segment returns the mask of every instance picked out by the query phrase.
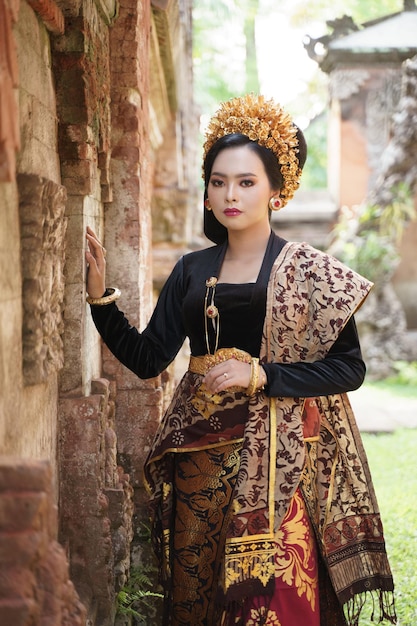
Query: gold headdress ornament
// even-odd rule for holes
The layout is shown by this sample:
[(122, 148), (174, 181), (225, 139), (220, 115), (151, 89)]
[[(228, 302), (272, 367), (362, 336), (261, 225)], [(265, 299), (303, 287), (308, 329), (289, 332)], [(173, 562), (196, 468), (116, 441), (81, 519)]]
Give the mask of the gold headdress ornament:
[(297, 128), (283, 108), (272, 100), (267, 100), (261, 95), (250, 94), (242, 97), (237, 97), (223, 103), (210, 121), (206, 133), (206, 140), (204, 144), (204, 161), (209, 150), (219, 138), (229, 134), (240, 133), (246, 135), (250, 139), (271, 150), (278, 160), (284, 182), (280, 192), (280, 196), (283, 206), (291, 199), (298, 188), (302, 170), (299, 165), (298, 150)]

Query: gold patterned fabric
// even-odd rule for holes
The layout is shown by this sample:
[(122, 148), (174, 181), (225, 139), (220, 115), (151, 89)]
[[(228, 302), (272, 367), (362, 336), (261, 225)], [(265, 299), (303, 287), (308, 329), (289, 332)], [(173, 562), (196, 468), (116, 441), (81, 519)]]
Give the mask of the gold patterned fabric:
[(225, 529), (230, 510), (230, 502), (239, 466), (241, 443), (234, 443), (206, 450), (180, 453), (175, 457), (175, 485), (176, 513), (174, 521), (172, 542), (173, 558), (172, 594), (170, 623), (176, 626), (203, 626), (216, 623), (216, 593), (225, 540)]

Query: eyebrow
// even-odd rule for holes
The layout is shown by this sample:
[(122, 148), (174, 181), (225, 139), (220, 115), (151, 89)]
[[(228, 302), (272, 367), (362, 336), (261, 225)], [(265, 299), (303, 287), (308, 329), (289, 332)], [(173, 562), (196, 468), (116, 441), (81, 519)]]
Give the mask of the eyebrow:
[[(251, 172), (247, 172), (249, 173), (245, 173), (237, 174), (236, 178), (237, 177), (249, 177), (247, 176), (253, 177), (257, 177), (257, 175)], [(211, 175), (222, 177), (227, 177), (227, 175), (220, 172), (212, 172)]]

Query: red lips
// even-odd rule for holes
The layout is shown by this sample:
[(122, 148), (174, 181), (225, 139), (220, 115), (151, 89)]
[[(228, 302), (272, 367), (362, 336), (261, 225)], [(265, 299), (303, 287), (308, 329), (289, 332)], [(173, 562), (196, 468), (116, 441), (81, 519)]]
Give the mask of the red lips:
[(224, 214), (227, 216), (237, 216), (241, 214), (242, 212), (238, 209), (234, 207), (232, 207), (224, 210)]

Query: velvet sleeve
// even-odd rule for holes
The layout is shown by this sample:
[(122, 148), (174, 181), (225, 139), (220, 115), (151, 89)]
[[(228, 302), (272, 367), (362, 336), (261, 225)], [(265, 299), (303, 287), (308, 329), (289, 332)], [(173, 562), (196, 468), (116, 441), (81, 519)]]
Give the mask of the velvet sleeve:
[(97, 329), (105, 343), (117, 359), (139, 377), (144, 379), (156, 376), (164, 370), (173, 360), (183, 344), (185, 336), (182, 314), (183, 288), (183, 281), (182, 260), (179, 260), (161, 292), (149, 323), (142, 333), (130, 325), (123, 313), (114, 303), (103, 306), (91, 306), (92, 317)]
[(358, 335), (353, 316), (347, 323), (325, 358), (312, 363), (301, 362), (288, 364), (282, 364), (268, 363), (264, 365), (268, 381), (265, 391), (269, 397), (312, 397), (347, 392), (358, 388), (364, 380), (366, 369), (361, 353)]

